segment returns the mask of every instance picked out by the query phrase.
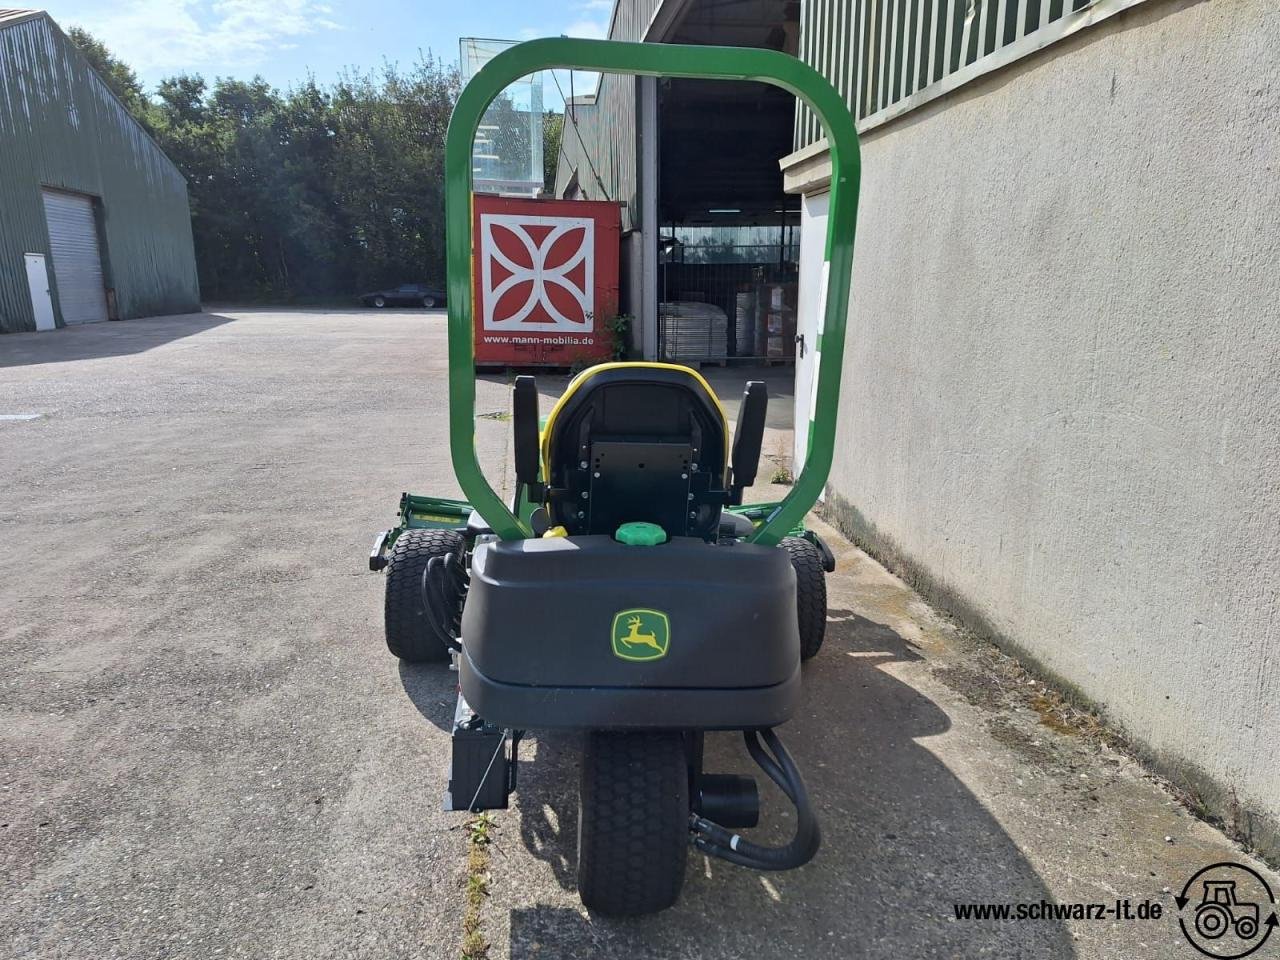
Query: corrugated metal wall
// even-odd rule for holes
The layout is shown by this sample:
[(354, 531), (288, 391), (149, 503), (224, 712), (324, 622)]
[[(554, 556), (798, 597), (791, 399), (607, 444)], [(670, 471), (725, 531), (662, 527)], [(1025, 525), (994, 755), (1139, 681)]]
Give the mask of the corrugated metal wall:
[[(865, 131), (954, 88), (1122, 10), (1142, 0), (803, 0), (798, 56), (825, 74), (843, 94), (861, 129)], [(796, 110), (795, 149), (812, 144), (822, 136), (817, 118), (802, 103)]]
[[(186, 185), (178, 170), (98, 78), (67, 38), (44, 16), (0, 26), (0, 332), (35, 329), (23, 260), (24, 252), (50, 254), (41, 189), (49, 187), (97, 196), (106, 283), (116, 289), (118, 314), (123, 318), (199, 310), (199, 296)], [(56, 281), (53, 298), (58, 309)]]
[[(624, 231), (632, 230), (638, 218), (633, 210), (637, 199), (636, 150), (636, 78), (606, 73), (601, 78), (594, 105), (566, 108), (565, 127), (562, 136), (562, 154), (557, 167), (556, 195), (560, 197), (576, 172), (581, 198), (623, 201), (622, 226)], [(642, 39), (651, 19), (664, 0), (618, 0), (608, 39), (635, 41)]]

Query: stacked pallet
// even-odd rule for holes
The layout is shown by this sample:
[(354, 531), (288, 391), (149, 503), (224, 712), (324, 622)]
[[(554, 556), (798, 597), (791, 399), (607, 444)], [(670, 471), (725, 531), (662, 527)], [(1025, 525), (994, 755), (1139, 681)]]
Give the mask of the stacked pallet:
[(723, 362), (727, 355), (728, 317), (721, 308), (712, 304), (690, 301), (668, 301), (659, 304), (659, 324), (662, 341), (662, 355), (664, 360), (685, 363), (702, 361)]

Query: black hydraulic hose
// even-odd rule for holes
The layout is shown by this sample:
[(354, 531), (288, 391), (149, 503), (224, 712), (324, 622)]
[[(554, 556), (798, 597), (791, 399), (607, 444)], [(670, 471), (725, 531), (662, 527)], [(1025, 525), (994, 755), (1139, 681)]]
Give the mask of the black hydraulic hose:
[(773, 758), (765, 750), (754, 731), (749, 731), (744, 734), (744, 739), (749, 753), (757, 764), (794, 802), (795, 798), (793, 789), (785, 773)]
[(432, 598), (438, 621), (452, 641), (456, 642), (459, 631), (458, 626), (458, 611), (456, 601), (451, 603), (449, 598), (458, 596), (453, 584), (448, 558), (433, 558), (432, 563), (438, 562), (438, 568), (431, 571), (430, 581), (433, 592)]
[(458, 650), (460, 646), (459, 639), (450, 631), (450, 621), (456, 614), (449, 612), (444, 580), (447, 574), (445, 557), (434, 556), (429, 559), (423, 572), (421, 592), (421, 600), (426, 614), (425, 619), (435, 637), (449, 649)]
[[(812, 809), (803, 780), (792, 759), (771, 728), (760, 731), (744, 731), (744, 737), (748, 750), (756, 762), (790, 799), (797, 810), (797, 825), (795, 834), (789, 843), (781, 847), (768, 847), (756, 844), (710, 820), (694, 815), (691, 820), (694, 845), (705, 852), (730, 862), (760, 870), (783, 870), (798, 867), (811, 860), (821, 843), (820, 829)], [(772, 753), (766, 751), (761, 738)]]
[(464, 598), (469, 588), (470, 578), (462, 558), (455, 554), (447, 568), (452, 589), (451, 596), (455, 598), (452, 604), (451, 632), (454, 636), (461, 637), (461, 622)]
[(766, 742), (779, 758), (781, 766), (766, 753), (754, 733), (748, 732), (746, 738), (748, 749), (761, 768), (775, 781), (797, 808), (798, 819), (796, 834), (790, 843), (778, 849), (757, 845), (705, 818), (695, 817), (692, 825), (695, 832), (694, 845), (706, 852), (732, 862), (757, 869), (774, 870), (790, 869), (801, 865), (813, 857), (820, 842), (820, 832), (808, 801), (802, 778), (791, 759), (772, 731), (765, 731)]

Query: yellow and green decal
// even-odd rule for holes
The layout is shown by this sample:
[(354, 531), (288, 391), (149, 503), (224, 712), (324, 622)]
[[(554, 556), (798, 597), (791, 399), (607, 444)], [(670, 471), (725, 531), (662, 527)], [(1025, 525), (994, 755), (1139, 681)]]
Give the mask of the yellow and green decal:
[(636, 608), (621, 611), (614, 615), (611, 634), (613, 653), (621, 659), (632, 661), (649, 661), (661, 658), (668, 652), (670, 641), (670, 625), (666, 614), (652, 609)]

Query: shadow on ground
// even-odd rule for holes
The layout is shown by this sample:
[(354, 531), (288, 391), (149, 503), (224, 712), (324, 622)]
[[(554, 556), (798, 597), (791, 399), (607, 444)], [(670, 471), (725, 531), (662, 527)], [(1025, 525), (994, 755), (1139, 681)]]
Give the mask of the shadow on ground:
[(398, 664), (399, 676), (405, 692), (419, 713), (439, 729), (451, 733), (457, 698), (457, 673), (438, 663), (427, 663), (415, 664), (399, 659)]
[[(518, 801), (521, 844), (549, 867), (566, 896), (563, 902), (514, 907), (510, 912), (510, 954), (512, 958), (600, 956), (637, 957), (976, 957), (1075, 957), (1070, 931), (1058, 921), (1019, 924), (954, 920), (953, 902), (1032, 902), (1051, 898), (1042, 880), (978, 798), (928, 749), (927, 739), (947, 733), (951, 721), (934, 702), (894, 677), (894, 666), (921, 658), (894, 630), (845, 610), (831, 610), (825, 649), (805, 669), (806, 700), (799, 715), (780, 731), (804, 773), (822, 823), (825, 840), (816, 860), (802, 870), (765, 875), (691, 854), (682, 901), (673, 909), (654, 917), (621, 921), (590, 915), (573, 906), (578, 740), (570, 735), (538, 739), (536, 762), (523, 765)], [(707, 768), (717, 772), (756, 772), (736, 733), (708, 736)], [(762, 835), (773, 843), (785, 842), (793, 821), (784, 799), (770, 784), (763, 791)]]
[(56, 363), (135, 354), (233, 322), (233, 318), (215, 313), (200, 313), (70, 326), (50, 331), (7, 334), (3, 338), (3, 347), (0, 351), (0, 368)]

